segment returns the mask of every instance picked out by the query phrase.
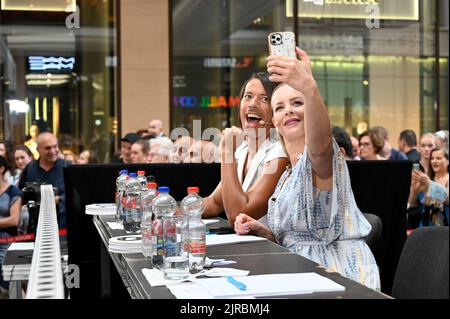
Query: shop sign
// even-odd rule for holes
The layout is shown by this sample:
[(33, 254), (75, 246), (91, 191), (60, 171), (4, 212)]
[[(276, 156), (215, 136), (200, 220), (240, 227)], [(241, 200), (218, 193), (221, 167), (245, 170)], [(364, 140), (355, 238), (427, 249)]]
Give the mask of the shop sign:
[[(379, 19), (390, 20), (411, 20), (415, 21), (419, 20), (419, 0), (332, 0), (299, 0), (299, 17), (316, 18), (356, 19), (366, 19), (371, 16), (372, 12), (371, 8), (378, 7), (380, 14)], [(286, 0), (286, 17), (293, 17), (293, 0)]]
[(28, 59), (29, 71), (43, 71), (47, 72), (54, 71), (62, 71), (64, 70), (69, 71), (73, 71), (75, 62), (75, 57), (56, 57), (34, 56), (29, 56)]
[(204, 108), (223, 108), (238, 107), (240, 103), (240, 99), (239, 96), (203, 96), (199, 97), (193, 96), (174, 96), (172, 100), (175, 107), (188, 108), (193, 108), (197, 107)]
[(247, 68), (251, 66), (252, 66), (253, 61), (253, 57), (231, 58), (233, 57), (209, 57), (203, 59), (203, 66), (206, 68)]

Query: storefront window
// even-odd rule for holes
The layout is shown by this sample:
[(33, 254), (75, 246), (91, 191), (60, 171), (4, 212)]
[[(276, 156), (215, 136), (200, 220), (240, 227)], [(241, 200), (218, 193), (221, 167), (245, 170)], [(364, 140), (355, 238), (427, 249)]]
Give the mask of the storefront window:
[[(442, 119), (448, 116), (448, 90), (441, 89), (448, 83), (448, 40), (436, 44), (436, 12), (433, 1), (406, 0), (392, 1), (381, 0), (371, 1), (298, 0), (298, 19), (293, 19), (293, 1), (197, 1), (194, 6), (190, 0), (172, 0), (172, 89), (171, 122), (172, 128), (182, 126), (191, 129), (193, 119), (201, 119), (203, 124), (220, 128), (238, 124), (236, 100), (240, 86), (252, 72), (265, 70), (265, 58), (267, 54), (267, 35), (274, 31), (296, 30), (298, 35), (297, 43), (310, 54), (314, 73), (324, 99), (328, 107), (333, 125), (344, 127), (350, 133), (356, 136), (371, 126), (381, 125), (387, 128), (394, 146), (400, 132), (405, 129), (413, 129), (418, 134), (448, 127), (448, 122)], [(443, 26), (440, 31), (448, 34), (448, 14), (447, 27)], [(438, 107), (440, 116), (438, 121), (436, 117)], [(437, 69), (440, 64), (439, 81)], [(436, 57), (441, 57), (438, 64)]]
[(279, 30), (292, 29), (292, 22), (285, 15), (285, 1), (202, 1), (174, 0), (172, 8), (172, 79), (171, 123), (172, 128), (185, 127), (192, 133), (193, 120), (201, 120), (202, 130), (211, 127), (221, 129), (234, 125), (238, 125), (239, 92), (242, 84), (249, 78), (252, 73), (265, 70), (265, 58), (268, 54), (267, 37), (270, 30)]
[(0, 71), (2, 83), (0, 94), (2, 108), (0, 122), (0, 139), (10, 140), (15, 144), (21, 144), (28, 139), (29, 129), (33, 124), (37, 124), (41, 130), (47, 130), (56, 134), (59, 139), (61, 151), (72, 150), (75, 154), (84, 149), (91, 149), (98, 153), (101, 162), (108, 162), (113, 149), (117, 123), (115, 64), (116, 57), (115, 16), (115, 1), (88, 0), (74, 1), (3, 1), (0, 6)]

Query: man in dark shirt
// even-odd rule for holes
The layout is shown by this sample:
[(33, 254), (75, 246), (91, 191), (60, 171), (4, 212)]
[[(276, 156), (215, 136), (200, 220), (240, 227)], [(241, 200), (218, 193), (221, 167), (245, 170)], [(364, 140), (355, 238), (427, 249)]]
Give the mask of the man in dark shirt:
[(417, 139), (416, 135), (414, 131), (409, 129), (401, 132), (398, 140), (398, 144), (399, 150), (400, 150), (405, 153), (408, 159), (412, 161), (417, 163), (420, 162), (421, 156), (418, 150), (417, 149)]
[(59, 148), (57, 139), (51, 132), (42, 132), (37, 139), (37, 149), (40, 156), (38, 160), (34, 160), (25, 167), (20, 179), (18, 186), (21, 190), (25, 187), (27, 182), (36, 182), (50, 184), (55, 188), (57, 188), (57, 194), (55, 194), (55, 202), (57, 205), (59, 228), (66, 228), (65, 207), (65, 197), (64, 182), (63, 169), (66, 165), (65, 161), (58, 158)]

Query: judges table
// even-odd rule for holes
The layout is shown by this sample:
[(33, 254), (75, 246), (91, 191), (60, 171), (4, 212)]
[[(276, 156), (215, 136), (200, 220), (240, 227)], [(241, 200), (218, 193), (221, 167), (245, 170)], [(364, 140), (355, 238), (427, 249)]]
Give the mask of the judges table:
[[(207, 256), (212, 259), (224, 258), (238, 262), (229, 266), (233, 268), (249, 270), (251, 275), (286, 273), (297, 273), (314, 272), (328, 278), (345, 287), (345, 291), (296, 295), (285, 296), (288, 298), (298, 298), (315, 299), (319, 298), (340, 299), (385, 299), (390, 297), (345, 278), (336, 273), (329, 272), (317, 264), (270, 241), (254, 242), (222, 245), (207, 247)], [(166, 287), (151, 287), (142, 272), (142, 268), (151, 268), (151, 262), (141, 254), (126, 254), (112, 253), (108, 251), (109, 238), (126, 234), (123, 230), (112, 230), (107, 223), (114, 221), (114, 216), (93, 216), (93, 222), (101, 238), (100, 248), (101, 254), (102, 294), (107, 296), (111, 286), (110, 262), (113, 262), (126, 288), (133, 299), (171, 299), (175, 298)], [(219, 223), (215, 223), (206, 227), (222, 227), (228, 224), (222, 219)]]

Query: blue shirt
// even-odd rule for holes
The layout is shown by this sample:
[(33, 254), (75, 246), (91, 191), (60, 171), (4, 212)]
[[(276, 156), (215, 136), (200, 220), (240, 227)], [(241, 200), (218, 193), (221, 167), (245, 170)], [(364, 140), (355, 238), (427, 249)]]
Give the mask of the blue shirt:
[(63, 168), (67, 165), (65, 161), (61, 159), (57, 159), (54, 166), (48, 171), (44, 170), (39, 164), (39, 160), (34, 160), (25, 167), (19, 182), (18, 187), (22, 190), (26, 186), (26, 182), (37, 182), (51, 184), (52, 186), (57, 188), (58, 192), (57, 196), (60, 196), (59, 213), (59, 228), (65, 228), (66, 224), (65, 215), (65, 194), (64, 181)]
[(408, 158), (404, 153), (397, 150), (393, 148), (391, 150), (391, 154), (389, 158), (389, 160), (408, 160)]

